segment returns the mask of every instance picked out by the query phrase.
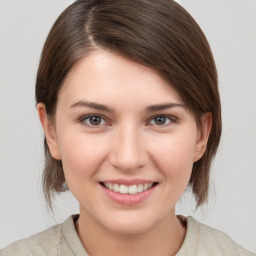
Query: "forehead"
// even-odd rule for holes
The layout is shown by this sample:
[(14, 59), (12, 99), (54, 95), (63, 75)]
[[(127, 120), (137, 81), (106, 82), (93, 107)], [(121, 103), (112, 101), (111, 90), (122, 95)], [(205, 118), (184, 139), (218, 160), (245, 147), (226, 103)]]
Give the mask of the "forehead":
[(65, 98), (65, 101), (74, 100), (85, 97), (89, 100), (94, 99), (92, 100), (107, 101), (112, 100), (113, 102), (119, 100), (124, 102), (130, 99), (132, 102), (137, 104), (148, 101), (155, 101), (151, 104), (161, 101), (182, 103), (179, 93), (165, 80), (159, 75), (157, 71), (116, 54), (102, 50), (95, 50), (75, 64), (69, 73), (59, 93), (59, 97)]

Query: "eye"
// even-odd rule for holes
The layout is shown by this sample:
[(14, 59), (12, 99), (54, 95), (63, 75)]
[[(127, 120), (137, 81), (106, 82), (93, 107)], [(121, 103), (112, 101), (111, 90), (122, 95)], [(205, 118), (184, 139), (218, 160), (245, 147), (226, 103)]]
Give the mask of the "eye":
[(170, 123), (175, 121), (174, 118), (170, 117), (171, 116), (160, 115), (158, 116), (156, 116), (151, 119), (149, 123), (151, 125), (164, 126)]
[(101, 126), (106, 124), (106, 122), (104, 118), (100, 116), (94, 115), (87, 115), (89, 116), (84, 116), (80, 121), (84, 123), (88, 126), (95, 127)]

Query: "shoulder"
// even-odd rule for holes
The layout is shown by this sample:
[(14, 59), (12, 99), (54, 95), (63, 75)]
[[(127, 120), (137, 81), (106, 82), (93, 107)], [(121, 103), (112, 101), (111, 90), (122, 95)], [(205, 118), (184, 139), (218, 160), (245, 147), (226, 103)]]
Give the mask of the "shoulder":
[(192, 218), (191, 221), (194, 222), (194, 225), (197, 226), (200, 242), (202, 249), (212, 248), (213, 251), (221, 253), (230, 253), (226, 255), (253, 255), (253, 254), (247, 251), (242, 247), (232, 240), (228, 235), (223, 232), (208, 226), (199, 222)]
[(197, 221), (192, 217), (187, 217), (187, 233), (184, 242), (184, 249), (193, 248), (195, 255), (219, 255), (226, 256), (224, 255), (243, 256), (254, 256), (256, 255), (246, 250), (235, 242), (225, 233), (213, 228), (201, 223)]
[(13, 243), (0, 251), (0, 256), (23, 255), (57, 255), (56, 251), (55, 240), (59, 233), (59, 231), (61, 227), (61, 225), (57, 225), (37, 234), (27, 238), (18, 241)]
[(8, 246), (0, 251), (0, 256), (30, 256), (35, 255), (39, 256), (43, 255), (54, 256), (58, 255), (58, 251), (59, 251), (58, 247), (64, 244), (65, 239), (63, 236), (63, 227), (67, 226), (69, 222), (73, 222), (71, 215), (64, 223), (56, 225), (44, 231), (32, 236), (18, 241)]

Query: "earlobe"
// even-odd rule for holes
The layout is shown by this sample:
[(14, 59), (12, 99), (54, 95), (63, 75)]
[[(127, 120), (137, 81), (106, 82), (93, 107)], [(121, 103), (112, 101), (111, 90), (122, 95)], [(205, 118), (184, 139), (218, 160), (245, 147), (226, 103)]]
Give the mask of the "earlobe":
[(204, 114), (201, 119), (201, 126), (202, 127), (198, 128), (198, 133), (196, 145), (195, 160), (196, 161), (198, 161), (203, 155), (206, 149), (209, 136), (211, 131), (212, 123), (212, 114), (208, 112), (209, 113)]
[(60, 160), (61, 159), (59, 150), (57, 138), (55, 128), (53, 123), (49, 118), (47, 115), (45, 107), (46, 106), (42, 103), (38, 103), (37, 106), (38, 115), (45, 134), (46, 140), (51, 153), (52, 157), (56, 159), (56, 160)]

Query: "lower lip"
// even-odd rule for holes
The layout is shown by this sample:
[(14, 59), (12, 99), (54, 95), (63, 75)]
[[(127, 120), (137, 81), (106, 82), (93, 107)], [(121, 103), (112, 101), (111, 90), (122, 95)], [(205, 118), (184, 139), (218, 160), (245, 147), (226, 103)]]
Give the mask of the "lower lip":
[(142, 202), (148, 198), (153, 192), (154, 191), (156, 186), (154, 186), (147, 190), (136, 194), (122, 194), (111, 190), (101, 185), (100, 185), (102, 188), (104, 192), (110, 199), (119, 204), (126, 205), (133, 205), (138, 204)]

